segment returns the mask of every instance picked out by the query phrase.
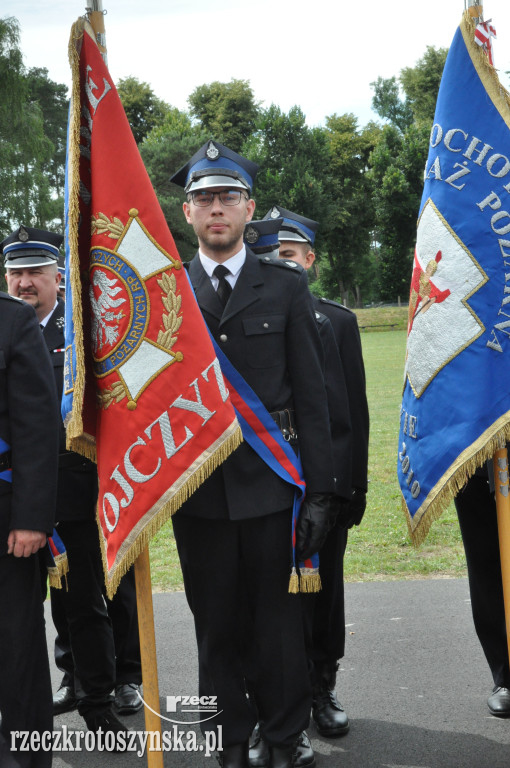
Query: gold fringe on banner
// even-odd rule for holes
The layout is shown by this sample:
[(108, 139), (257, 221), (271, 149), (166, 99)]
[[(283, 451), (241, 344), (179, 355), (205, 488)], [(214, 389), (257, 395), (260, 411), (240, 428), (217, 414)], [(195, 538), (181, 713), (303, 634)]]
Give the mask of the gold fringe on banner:
[(485, 464), (501, 446), (510, 440), (510, 411), (502, 416), (475, 441), (471, 446), (461, 453), (445, 474), (431, 491), (417, 514), (412, 519), (403, 498), (402, 503), (405, 512), (409, 533), (414, 545), (419, 546), (425, 539), (433, 522), (439, 518), (476, 470)]
[[(158, 531), (210, 475), (243, 441), (242, 432), (236, 419), (225, 433), (208, 449), (207, 454), (213, 452), (184, 482), (181, 488), (176, 491), (173, 485), (152, 509), (148, 510), (126, 538), (120, 548), (115, 562), (112, 568), (108, 571), (106, 556), (106, 544), (99, 520), (96, 515), (100, 538), (104, 571), (106, 575), (106, 590), (108, 597), (112, 599), (122, 578), (140, 554), (148, 545), (151, 539)], [(172, 494), (170, 499), (165, 498), (167, 494)], [(220, 449), (215, 448), (216, 444), (221, 444)]]
[[(415, 546), (422, 544), (426, 537), (433, 522), (439, 518), (476, 470), (492, 458), (495, 452), (510, 439), (510, 412), (503, 415), (482, 434), (474, 443), (464, 450), (430, 492), (417, 514), (412, 518), (403, 497), (402, 504), (406, 518), (410, 537)], [(460, 26), (466, 48), (486, 91), (510, 130), (510, 93), (501, 85), (496, 69), (489, 63), (487, 55), (481, 47), (475, 43), (476, 23), (467, 9), (463, 14)]]
[(88, 458), (95, 460), (95, 445), (92, 449), (93, 438), (83, 435), (82, 409), (84, 400), (85, 382), (85, 373), (81, 282), (78, 227), (79, 221), (80, 164), (80, 132), (81, 110), (80, 77), (79, 65), (82, 39), (85, 31), (94, 37), (92, 28), (84, 19), (80, 19), (72, 25), (68, 51), (72, 74), (71, 107), (69, 118), (68, 137), (68, 216), (67, 230), (69, 251), (69, 261), (70, 289), (73, 305), (73, 320), (75, 336), (76, 377), (73, 383), (73, 407), (66, 419), (67, 448), (83, 454)]
[(482, 47), (475, 42), (475, 37), (476, 23), (470, 15), (468, 11), (464, 11), (463, 17), (460, 26), (464, 41), (473, 63), (488, 94), (497, 109), (507, 125), (510, 129), (510, 94), (500, 83), (497, 71), (489, 62), (488, 58)]

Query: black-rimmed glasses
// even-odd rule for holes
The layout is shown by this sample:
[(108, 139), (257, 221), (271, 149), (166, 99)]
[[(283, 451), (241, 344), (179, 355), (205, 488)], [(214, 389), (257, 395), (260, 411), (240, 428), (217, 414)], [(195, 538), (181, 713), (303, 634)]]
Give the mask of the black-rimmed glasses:
[(241, 189), (225, 189), (220, 191), (202, 190), (196, 190), (190, 193), (191, 199), (196, 206), (201, 207), (208, 207), (212, 205), (215, 196), (218, 196), (221, 203), (226, 206), (234, 206), (239, 204), (242, 197), (248, 199)]

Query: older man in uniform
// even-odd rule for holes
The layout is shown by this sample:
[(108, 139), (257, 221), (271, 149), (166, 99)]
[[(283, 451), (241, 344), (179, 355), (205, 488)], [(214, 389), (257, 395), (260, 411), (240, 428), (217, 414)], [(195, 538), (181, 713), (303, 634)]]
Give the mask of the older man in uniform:
[[(198, 645), (200, 694), (216, 696), (220, 712), (213, 722), (223, 727), (223, 768), (246, 768), (248, 764), (248, 740), (258, 717), (247, 697), (239, 644), (243, 626), (239, 626), (239, 600), (249, 612), (253, 627), (252, 650), (258, 674), (253, 682), (253, 696), (273, 768), (291, 766), (297, 738), (309, 721), (311, 701), (300, 600), (288, 592), (291, 557), (291, 520), (294, 492), (246, 442), (215, 471), (173, 518), (188, 600), (193, 611)], [(171, 180), (185, 188), (184, 215), (198, 237), (199, 251), (189, 265), (189, 274), (201, 311), (215, 341), (277, 421), (283, 413), (290, 414), (293, 429), (297, 430), (307, 490), (297, 525), (301, 556), (308, 556), (320, 546), (331, 521), (334, 486), (327, 407), (318, 334), (302, 270), (290, 269), (275, 259), (259, 259), (242, 244), (245, 225), (252, 217), (256, 203), (249, 197), (257, 166), (217, 142), (209, 140)], [(324, 453), (312, 449), (312, 437), (324, 447)]]
[(44, 347), (34, 311), (24, 303), (0, 292), (0, 660), (0, 766), (7, 768), (47, 768), (52, 764), (51, 748), (19, 752), (22, 738), (18, 732), (45, 734), (52, 731), (51, 684), (46, 644), (39, 564), (36, 554), (45, 544), (53, 526), (57, 479), (58, 434), (57, 426), (58, 406), (51, 375), (49, 355)]
[[(322, 551), (321, 572), (323, 587), (315, 602), (309, 650), (313, 671), (313, 716), (320, 734), (330, 737), (340, 736), (348, 732), (349, 724), (347, 716), (335, 693), (336, 674), (339, 660), (344, 655), (345, 639), (345, 626), (343, 562), (349, 528), (360, 523), (366, 506), (369, 419), (360, 335), (355, 314), (336, 302), (311, 296), (314, 308), (328, 317), (332, 326), (345, 377), (352, 433), (352, 453), (349, 503), (342, 505), (334, 527), (329, 534)], [(316, 259), (313, 249), (318, 222), (274, 205), (264, 218), (283, 219), (279, 234), (280, 247), (279, 258), (300, 264), (306, 271), (310, 269)], [(338, 466), (338, 452), (334, 458)]]
[[(60, 434), (58, 485), (56, 509), (57, 530), (66, 548), (70, 569), (67, 579), (67, 589), (50, 589), (52, 609), (65, 611), (75, 668), (75, 678), (78, 709), (90, 730), (125, 731), (125, 727), (112, 712), (111, 692), (115, 683), (115, 655), (113, 634), (102, 591), (103, 577), (95, 512), (97, 493), (97, 472), (94, 464), (78, 454), (67, 450), (64, 425), (59, 414)], [(61, 277), (58, 268), (59, 248), (64, 238), (58, 234), (22, 226), (3, 241), (7, 282), (9, 294), (22, 299), (33, 306), (42, 329), (42, 336), (50, 355), (54, 376), (53, 386), (60, 402), (63, 387), (64, 341), (64, 301), (57, 296)]]

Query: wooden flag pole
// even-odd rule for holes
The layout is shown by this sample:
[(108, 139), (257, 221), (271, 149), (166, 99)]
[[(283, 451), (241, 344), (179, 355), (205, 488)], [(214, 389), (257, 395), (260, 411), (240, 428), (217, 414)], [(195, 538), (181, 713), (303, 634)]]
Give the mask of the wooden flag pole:
[[(134, 564), (138, 618), (145, 718), (145, 728), (148, 733), (155, 732), (159, 733), (158, 741), (151, 741), (150, 736), (147, 742), (147, 768), (163, 768), (163, 759), (160, 708), (154, 621), (150, 567), (149, 550), (147, 545), (138, 557)], [(96, 43), (107, 66), (107, 58), (104, 13), (102, 7), (102, 0), (92, 0), (88, 18), (96, 36)]]
[(502, 575), (503, 591), (508, 652), (510, 661), (510, 491), (509, 478), (508, 455), (506, 446), (496, 452), (493, 458), (495, 490), (497, 511), (499, 543)]
[[(161, 726), (155, 634), (149, 554), (149, 550), (147, 546), (136, 559), (134, 566), (136, 588), (141, 661), (142, 665), (143, 693), (145, 705), (145, 727), (147, 732), (158, 731), (161, 746)], [(148, 749), (147, 754), (147, 762), (148, 768), (163, 768), (163, 751)]]

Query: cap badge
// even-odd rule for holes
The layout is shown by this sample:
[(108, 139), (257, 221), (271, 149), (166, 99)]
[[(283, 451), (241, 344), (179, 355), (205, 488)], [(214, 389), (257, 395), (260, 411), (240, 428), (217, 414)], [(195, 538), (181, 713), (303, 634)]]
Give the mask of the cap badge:
[(257, 242), (259, 238), (259, 234), (257, 230), (252, 226), (250, 226), (246, 229), (244, 238), (248, 243), (252, 244)]
[(21, 226), (19, 230), (18, 237), (19, 241), (23, 242), (27, 242), (29, 239), (29, 235), (27, 231), (25, 230), (23, 226)]
[(280, 217), (280, 213), (277, 207), (275, 205), (270, 212), (270, 217), (271, 219), (275, 219)]
[(219, 151), (212, 141), (209, 144), (206, 152), (206, 156), (211, 160), (215, 160), (217, 159), (219, 155)]

